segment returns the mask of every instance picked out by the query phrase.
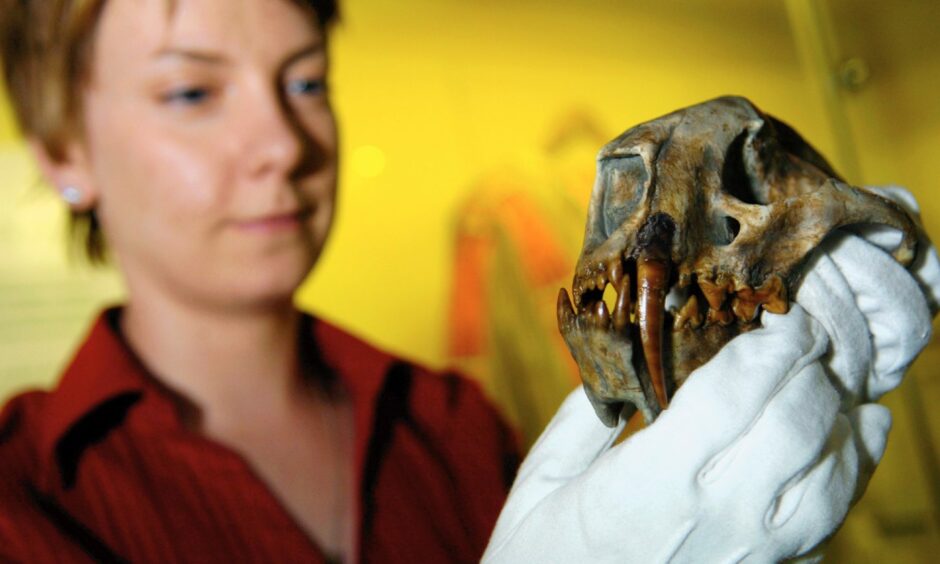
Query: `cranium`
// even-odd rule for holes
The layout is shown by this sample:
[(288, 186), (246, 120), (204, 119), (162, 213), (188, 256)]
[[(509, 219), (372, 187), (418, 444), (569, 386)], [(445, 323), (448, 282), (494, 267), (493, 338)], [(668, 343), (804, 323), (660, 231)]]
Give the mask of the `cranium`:
[[(558, 295), (558, 325), (580, 369), (585, 389), (600, 419), (613, 427), (625, 405), (630, 414), (639, 409), (649, 423), (664, 409), (676, 387), (735, 335), (758, 326), (760, 310), (784, 314), (807, 256), (833, 229), (854, 224), (883, 224), (902, 230), (903, 239), (893, 256), (906, 266), (913, 258), (916, 244), (915, 224), (895, 203), (844, 182), (827, 162), (790, 127), (763, 113), (742, 97), (724, 97), (686, 108), (630, 129), (600, 149), (583, 246), (572, 285), (573, 305), (564, 289)], [(602, 295), (609, 284), (616, 292), (615, 302), (609, 309)]]

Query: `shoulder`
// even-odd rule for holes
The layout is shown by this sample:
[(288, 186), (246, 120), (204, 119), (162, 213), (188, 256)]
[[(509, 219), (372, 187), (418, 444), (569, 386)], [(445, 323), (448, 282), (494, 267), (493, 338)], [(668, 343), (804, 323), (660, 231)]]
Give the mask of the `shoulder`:
[(500, 433), (510, 431), (500, 413), (478, 382), (453, 371), (436, 371), (421, 365), (401, 360), (402, 365), (412, 374), (411, 392), (409, 402), (412, 414), (435, 428), (447, 430), (449, 434), (464, 434), (471, 431), (475, 434), (485, 432)]
[(45, 524), (30, 497), (30, 492), (39, 473), (39, 432), (43, 409), (48, 394), (44, 392), (28, 392), (13, 397), (0, 410), (0, 559), (14, 561), (13, 555), (27, 554), (27, 538), (34, 536), (33, 531), (38, 530)]
[(44, 409), (49, 393), (40, 391), (30, 391), (12, 397), (0, 410), (0, 458), (3, 462), (0, 466), (0, 478), (6, 478), (15, 473), (28, 475), (32, 473), (36, 462)]

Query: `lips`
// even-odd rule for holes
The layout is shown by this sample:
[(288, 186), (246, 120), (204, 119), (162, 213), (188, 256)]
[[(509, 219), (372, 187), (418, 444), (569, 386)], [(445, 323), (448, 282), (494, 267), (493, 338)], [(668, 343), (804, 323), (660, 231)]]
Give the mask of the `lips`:
[(299, 210), (280, 211), (256, 216), (246, 219), (237, 220), (234, 222), (236, 227), (241, 230), (251, 232), (275, 232), (296, 229), (308, 218), (312, 210), (307, 208)]

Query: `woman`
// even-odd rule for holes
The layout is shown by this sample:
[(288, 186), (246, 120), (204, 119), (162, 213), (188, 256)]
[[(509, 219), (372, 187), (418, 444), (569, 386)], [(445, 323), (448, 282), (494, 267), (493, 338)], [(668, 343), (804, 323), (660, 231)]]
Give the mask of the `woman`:
[[(610, 448), (620, 430), (601, 426), (581, 392), (572, 394), (526, 461), (501, 512), (517, 464), (512, 434), (473, 384), (454, 376), (432, 375), (293, 309), (291, 295), (316, 261), (332, 220), (336, 181), (336, 128), (327, 93), (327, 30), (336, 10), (330, 2), (310, 0), (5, 0), (2, 56), (16, 111), (44, 174), (73, 210), (91, 258), (104, 257), (104, 240), (127, 284), (127, 303), (102, 314), (53, 392), (19, 395), (0, 414), (0, 561), (470, 561), (479, 558), (499, 516), (486, 556), (507, 561), (547, 561), (781, 558), (811, 551), (837, 527), (883, 452), (889, 418), (884, 410), (844, 391), (868, 373), (844, 369), (841, 359), (873, 359), (874, 351), (829, 329), (831, 315), (855, 316), (854, 302), (833, 314), (836, 299), (802, 301), (815, 320), (797, 306), (786, 316), (765, 316), (765, 328), (738, 338), (684, 386), (660, 421), (621, 446)], [(902, 370), (924, 344), (930, 317), (916, 282), (871, 245), (855, 257), (831, 247), (832, 262), (851, 274), (853, 264), (878, 265), (896, 281), (889, 297), (854, 282), (826, 286), (843, 298), (865, 294), (875, 305), (856, 315), (877, 350), (889, 350)], [(906, 319), (897, 337), (875, 334), (884, 317)]]
[(271, 0), (178, 2), (114, 0), (22, 3), (5, 7), (26, 20), (9, 29), (3, 56), (16, 108), (45, 175), (88, 229), (85, 240), (93, 258), (102, 256), (104, 238), (127, 284), (127, 304), (102, 314), (55, 392), (15, 398), (3, 414), (4, 508), (17, 514), (0, 519), (0, 554), (33, 561), (85, 551), (94, 557), (116, 556), (133, 560), (356, 560), (475, 558), (481, 553), (514, 471), (515, 452), (510, 432), (470, 382), (453, 377), (433, 378), (293, 309), (292, 294), (319, 256), (332, 221), (336, 181), (337, 133), (327, 94), (327, 27), (334, 17), (333, 3)]

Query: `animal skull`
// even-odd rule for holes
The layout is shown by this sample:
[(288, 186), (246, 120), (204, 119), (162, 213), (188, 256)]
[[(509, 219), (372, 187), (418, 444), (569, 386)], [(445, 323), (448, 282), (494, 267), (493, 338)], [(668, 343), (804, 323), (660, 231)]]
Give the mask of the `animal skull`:
[[(913, 259), (916, 243), (915, 224), (898, 205), (868, 191), (845, 184), (827, 162), (790, 127), (760, 111), (744, 98), (724, 97), (686, 108), (632, 128), (603, 147), (598, 154), (596, 179), (590, 202), (584, 242), (572, 285), (573, 305), (564, 288), (559, 293), (557, 311), (560, 330), (579, 367), (585, 390), (602, 422), (614, 427), (625, 405), (630, 416), (638, 408), (649, 423), (667, 406), (668, 398), (695, 368), (703, 364), (735, 335), (759, 326), (759, 310), (785, 313), (806, 257), (833, 229), (854, 224), (883, 224), (902, 230), (903, 239), (893, 256), (905, 266)], [(618, 294), (610, 309), (602, 296), (609, 283)]]

